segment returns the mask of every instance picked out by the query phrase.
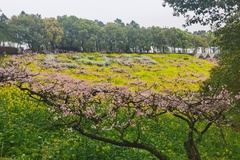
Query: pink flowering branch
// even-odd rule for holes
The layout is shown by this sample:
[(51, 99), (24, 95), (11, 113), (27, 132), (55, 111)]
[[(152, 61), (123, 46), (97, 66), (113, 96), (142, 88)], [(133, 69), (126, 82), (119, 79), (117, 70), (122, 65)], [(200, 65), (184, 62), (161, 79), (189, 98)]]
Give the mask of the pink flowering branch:
[(24, 79), (25, 81), (31, 79), (32, 77), (37, 75), (38, 74), (33, 74), (28, 70), (26, 66), (25, 66), (22, 64), (28, 60), (26, 60), (20, 61), (19, 59), (25, 57), (13, 56), (12, 58), (7, 60), (8, 59), (2, 59), (0, 62), (0, 85), (11, 84), (17, 82), (15, 81), (20, 81)]
[[(83, 81), (74, 80), (68, 77), (56, 74), (48, 76), (44, 75), (36, 77), (30, 82), (28, 80), (27, 83), (21, 82), (16, 85), (22, 90), (28, 91), (29, 95), (34, 98), (44, 102), (50, 106), (51, 117), (49, 117), (49, 120), (53, 121), (53, 124), (62, 125), (66, 125), (78, 131), (82, 134), (90, 138), (122, 146), (124, 146), (145, 149), (161, 159), (168, 159), (163, 153), (147, 145), (143, 141), (139, 141), (141, 132), (139, 120), (146, 115), (146, 111), (151, 109), (151, 107), (145, 106), (146, 101), (151, 95), (144, 96), (140, 94), (135, 95), (130, 92), (127, 87), (110, 87), (106, 85), (93, 85)], [(120, 133), (118, 140), (110, 137), (103, 137), (94, 133), (100, 133), (105, 130), (114, 130)], [(132, 127), (137, 126), (136, 136), (133, 141), (128, 139), (125, 134), (128, 128)], [(140, 109), (144, 107), (147, 109)], [(153, 112), (151, 112), (152, 116)]]
[[(163, 153), (152, 146), (147, 144), (141, 137), (142, 133), (141, 122), (145, 119), (150, 119), (169, 113), (187, 123), (189, 127), (188, 139), (184, 145), (188, 155), (189, 159), (200, 159), (200, 154), (193, 136), (195, 132), (201, 138), (213, 123), (219, 123), (224, 117), (224, 113), (230, 109), (233, 105), (234, 100), (231, 96), (231, 93), (227, 91), (223, 88), (221, 92), (211, 91), (207, 94), (198, 92), (186, 91), (182, 93), (170, 93), (164, 94), (153, 92), (148, 89), (132, 92), (128, 87), (115, 87), (104, 84), (93, 85), (84, 81), (75, 80), (69, 77), (64, 76), (57, 74), (52, 75), (40, 75), (30, 80), (29, 79), (20, 81), (17, 85), (20, 89), (28, 91), (29, 95), (34, 98), (42, 101), (48, 104), (51, 114), (49, 120), (56, 125), (66, 125), (76, 130), (81, 134), (93, 139), (117, 145), (145, 149), (160, 159), (169, 159)], [(117, 132), (119, 136), (118, 139), (102, 134), (105, 131), (110, 131)], [(203, 129), (199, 130), (195, 124), (200, 121), (205, 121), (206, 125)], [(135, 131), (135, 136), (131, 138), (126, 137), (129, 129)]]
[[(220, 92), (210, 88), (208, 93), (195, 92), (191, 91), (183, 91), (180, 93), (171, 92), (161, 93), (153, 92), (149, 89), (144, 88), (134, 91), (127, 87), (117, 87), (110, 84), (92, 84), (85, 81), (75, 80), (73, 78), (59, 74), (46, 75), (44, 74), (35, 75), (30, 73), (26, 67), (21, 67), (29, 61), (18, 61), (19, 58), (24, 60), (24, 58), (16, 56), (7, 62), (1, 63), (0, 70), (0, 84), (13, 84), (27, 93), (36, 100), (44, 102), (48, 106), (50, 113), (49, 121), (54, 125), (65, 125), (72, 129), (76, 130), (81, 134), (93, 139), (116, 145), (143, 149), (148, 151), (160, 159), (166, 160), (169, 158), (160, 151), (163, 149), (157, 149), (146, 141), (142, 135), (147, 124), (144, 124), (145, 120), (152, 120), (163, 115), (168, 113), (187, 123), (189, 129), (188, 138), (184, 144), (189, 159), (200, 159), (200, 155), (194, 138), (194, 134), (198, 135), (200, 139), (215, 122), (218, 126), (226, 119), (225, 114), (234, 104), (234, 99), (240, 99), (238, 94), (235, 98), (224, 87)], [(205, 120), (205, 127), (199, 128), (196, 124)], [(105, 133), (109, 132), (114, 133), (114, 137)], [(132, 136), (128, 137), (129, 132), (131, 131)]]

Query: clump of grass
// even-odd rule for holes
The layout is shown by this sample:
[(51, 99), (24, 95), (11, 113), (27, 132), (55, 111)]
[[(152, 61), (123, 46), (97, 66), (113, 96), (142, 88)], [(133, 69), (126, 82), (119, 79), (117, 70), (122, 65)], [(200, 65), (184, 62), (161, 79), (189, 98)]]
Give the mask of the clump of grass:
[(103, 61), (99, 61), (97, 62), (92, 60), (84, 59), (80, 59), (79, 61), (79, 59), (76, 61), (84, 64), (87, 65), (96, 65), (102, 67), (106, 67), (110, 65), (110, 61), (106, 59)]
[(109, 60), (108, 59), (104, 59), (106, 60), (96, 63), (98, 65), (96, 66), (106, 67), (110, 65), (111, 64)]
[(47, 54), (44, 58), (45, 61), (56, 61), (58, 57), (58, 55), (54, 54)]
[(157, 64), (157, 62), (150, 57), (146, 56), (137, 56), (139, 57), (134, 57), (134, 62), (146, 65), (149, 64)]
[(69, 58), (74, 60), (78, 61), (78, 60), (83, 58), (83, 56), (74, 54), (72, 55), (68, 55)]
[(82, 55), (74, 55), (70, 57), (78, 63), (81, 63), (87, 65), (96, 65), (102, 67), (106, 67), (110, 65), (111, 63), (108, 58), (103, 56), (99, 56), (98, 54), (93, 54), (89, 56), (89, 55), (84, 54)]
[(46, 69), (49, 68), (60, 69), (60, 70), (64, 69), (77, 68), (79, 67), (79, 65), (71, 61), (73, 60), (69, 59), (67, 58), (69, 57), (64, 57), (54, 54), (47, 54), (43, 59), (41, 63), (41, 67)]
[(114, 72), (119, 73), (125, 73), (127, 71), (125, 69), (117, 67), (113, 67), (110, 69)]
[(78, 59), (75, 61), (88, 65), (93, 65), (95, 63), (91, 60), (82, 59)]
[(58, 62), (63, 63), (72, 63), (73, 61), (71, 59), (65, 58), (58, 58)]
[(108, 57), (111, 62), (116, 63), (123, 66), (132, 66), (134, 64), (132, 60), (132, 57), (129, 55), (122, 55), (120, 56), (114, 56)]
[(60, 66), (64, 68), (77, 68), (80, 66), (78, 64), (74, 63), (59, 63), (59, 67)]
[(96, 55), (93, 55), (85, 57), (90, 60), (98, 62), (96, 61), (103, 61), (104, 59), (104, 57)]

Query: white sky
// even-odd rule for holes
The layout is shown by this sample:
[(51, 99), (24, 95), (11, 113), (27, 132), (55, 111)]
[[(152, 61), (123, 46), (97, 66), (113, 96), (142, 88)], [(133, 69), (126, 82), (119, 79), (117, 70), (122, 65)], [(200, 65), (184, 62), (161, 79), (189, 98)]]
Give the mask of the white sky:
[[(173, 17), (173, 12), (172, 8), (166, 7), (162, 7), (163, 0), (66, 0), (68, 1), (60, 0), (0, 0), (0, 8), (5, 15), (10, 18), (13, 15), (19, 15), (22, 10), (29, 14), (39, 14), (43, 17), (55, 17), (65, 15), (75, 15), (76, 17), (94, 20), (96, 19), (105, 22), (103, 23), (112, 22), (117, 18), (121, 19), (125, 23), (129, 23), (133, 20), (142, 26), (147, 27), (153, 26), (168, 27), (176, 27), (185, 30), (182, 26), (186, 20), (182, 17)], [(199, 25), (195, 25), (186, 28), (190, 31), (203, 30), (209, 30), (210, 28)]]

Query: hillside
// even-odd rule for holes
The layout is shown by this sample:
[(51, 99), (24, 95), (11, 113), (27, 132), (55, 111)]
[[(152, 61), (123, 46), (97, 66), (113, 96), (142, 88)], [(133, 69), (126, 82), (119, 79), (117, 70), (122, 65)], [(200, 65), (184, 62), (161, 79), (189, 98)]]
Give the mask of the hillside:
[[(57, 122), (61, 112), (55, 112), (44, 103), (40, 103), (26, 95), (26, 91), (21, 91), (13, 86), (7, 85), (0, 89), (0, 143), (1, 147), (0, 154), (0, 158), (19, 159), (156, 159), (155, 156), (143, 149), (121, 147), (87, 138), (68, 126), (54, 125), (48, 122)], [(95, 83), (106, 83), (121, 86), (125, 85), (132, 86), (133, 89), (137, 89), (141, 85), (146, 88), (156, 84), (151, 88), (158, 91), (169, 89), (176, 91), (186, 89), (197, 90), (202, 81), (208, 78), (210, 70), (214, 65), (209, 62), (186, 55), (181, 54), (108, 54), (68, 53), (70, 54), (37, 54), (26, 56), (11, 56), (10, 59), (22, 59), (27, 66), (35, 73), (39, 73), (69, 75), (75, 78)], [(188, 128), (187, 123), (173, 116), (167, 112), (160, 112), (152, 117), (153, 118), (138, 116), (131, 120), (138, 123), (130, 125), (128, 129), (124, 129), (124, 135), (127, 140), (135, 139), (136, 135), (149, 146), (154, 146), (158, 150), (173, 159), (179, 160), (187, 157), (186, 152), (183, 145), (186, 140)], [(238, 159), (239, 144), (239, 140), (231, 137), (239, 137), (239, 132), (227, 127), (221, 128), (213, 124), (206, 134), (202, 137), (202, 141), (197, 142), (198, 147), (203, 159)], [(81, 118), (82, 125), (94, 133), (98, 132), (102, 135), (115, 139), (119, 138), (119, 130), (110, 130), (102, 128), (102, 130), (95, 130), (90, 119)], [(120, 123), (123, 124), (128, 119), (132, 112), (136, 115), (131, 103), (127, 108), (123, 107), (117, 112), (116, 124)], [(108, 108), (108, 102), (106, 105), (98, 105), (98, 113)], [(200, 120), (196, 126), (199, 129), (203, 128), (206, 122)], [(102, 119), (102, 121), (111, 124), (112, 119)], [(221, 137), (222, 132), (226, 136), (224, 141)], [(85, 104), (88, 109), (92, 104)], [(109, 117), (116, 115), (110, 112)], [(65, 120), (72, 119), (67, 116)], [(227, 145), (221, 145), (226, 141)], [(144, 108), (148, 106), (141, 106)]]
[(86, 80), (95, 83), (110, 83), (121, 86), (125, 85), (130, 86), (134, 86), (143, 85), (149, 87), (153, 85), (155, 90), (160, 91), (165, 89), (178, 90), (197, 90), (202, 81), (206, 80), (209, 76), (209, 70), (215, 65), (207, 61), (183, 54), (103, 54), (95, 53), (91, 54), (87, 53), (69, 53), (67, 54), (37, 54), (29, 57), (28, 62), (32, 62), (29, 67), (35, 72), (58, 73), (70, 75), (77, 79)]

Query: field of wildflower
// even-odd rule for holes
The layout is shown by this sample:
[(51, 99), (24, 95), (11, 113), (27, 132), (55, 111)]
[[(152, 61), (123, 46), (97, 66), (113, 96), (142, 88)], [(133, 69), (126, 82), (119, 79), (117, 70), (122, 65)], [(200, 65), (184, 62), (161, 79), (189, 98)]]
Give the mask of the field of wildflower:
[[(172, 90), (176, 91), (181, 90), (198, 90), (202, 82), (209, 77), (209, 71), (215, 65), (207, 61), (198, 59), (188, 55), (178, 54), (105, 54), (94, 53), (92, 54), (85, 53), (71, 53), (67, 54), (38, 54), (29, 56), (24, 62), (32, 72), (36, 73), (40, 72), (48, 74), (59, 73), (63, 75), (69, 75), (76, 79), (86, 80), (92, 83), (106, 83), (110, 85), (125, 86), (129, 86), (136, 90), (140, 86), (158, 91)], [(63, 126), (54, 126), (49, 123), (47, 118), (50, 113), (43, 103), (35, 101), (22, 91), (10, 85), (7, 85), (0, 88), (0, 159), (120, 159), (156, 159), (154, 156), (143, 150), (116, 146), (92, 140), (82, 136), (75, 131)], [(165, 115), (159, 119), (157, 118), (152, 121), (143, 122), (152, 127), (141, 128), (147, 132), (144, 138), (151, 144), (155, 145), (163, 150), (171, 159), (178, 160), (186, 159), (186, 154), (183, 145), (186, 136), (187, 128), (186, 124), (176, 119), (169, 115)], [(223, 160), (232, 159), (240, 159), (240, 137), (240, 132), (228, 127), (220, 128), (213, 125), (210, 129), (197, 144), (201, 153), (203, 159), (219, 159)], [(21, 59), (21, 57), (16, 57), (8, 57), (10, 60), (16, 58)]]
[(86, 80), (95, 83), (110, 83), (115, 85), (124, 86), (124, 85), (131, 86), (142, 84), (149, 87), (155, 85), (155, 90), (160, 91), (165, 89), (176, 90), (198, 90), (201, 83), (209, 77), (209, 71), (214, 65), (210, 62), (195, 58), (189, 55), (177, 54), (107, 54), (91, 53), (93, 54), (83, 53), (69, 53), (67, 54), (39, 54), (32, 56), (31, 55), (27, 61), (30, 68), (35, 72), (54, 73), (58, 72), (65, 75), (69, 75), (76, 79)]

